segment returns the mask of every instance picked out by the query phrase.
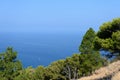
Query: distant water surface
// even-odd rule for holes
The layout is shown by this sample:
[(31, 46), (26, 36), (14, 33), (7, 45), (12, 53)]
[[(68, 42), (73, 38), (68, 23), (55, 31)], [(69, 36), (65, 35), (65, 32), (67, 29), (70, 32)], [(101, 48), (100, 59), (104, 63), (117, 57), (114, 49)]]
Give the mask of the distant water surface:
[(5, 50), (8, 46), (12, 46), (14, 49), (14, 50), (18, 52), (18, 59), (20, 59), (23, 64), (24, 67), (30, 66), (37, 67), (39, 65), (47, 66), (48, 65), (52, 62), (60, 59), (64, 59), (69, 56), (70, 56), (74, 53), (78, 53), (78, 48), (80, 44), (82, 37), (83, 34), (49, 34), (33, 33), (1, 33), (0, 36), (0, 52), (4, 52)]

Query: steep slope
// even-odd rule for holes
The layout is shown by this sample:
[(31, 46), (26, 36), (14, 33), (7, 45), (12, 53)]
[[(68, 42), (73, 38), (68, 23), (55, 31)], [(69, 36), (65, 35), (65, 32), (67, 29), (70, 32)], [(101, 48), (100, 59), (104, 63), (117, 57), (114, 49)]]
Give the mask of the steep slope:
[(120, 80), (120, 70), (119, 72), (115, 74), (112, 78), (112, 80)]
[(120, 60), (118, 61), (114, 62), (105, 67), (103, 67), (98, 70), (96, 70), (94, 74), (90, 76), (84, 77), (83, 77), (77, 80), (104, 80), (102, 79), (107, 80), (120, 80)]

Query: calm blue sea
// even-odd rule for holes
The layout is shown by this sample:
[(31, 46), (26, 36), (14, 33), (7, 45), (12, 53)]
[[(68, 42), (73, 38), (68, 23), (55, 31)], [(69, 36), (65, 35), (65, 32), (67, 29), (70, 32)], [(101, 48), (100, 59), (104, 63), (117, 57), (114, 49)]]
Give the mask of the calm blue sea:
[(60, 59), (64, 59), (69, 56), (70, 56), (74, 53), (79, 53), (78, 48), (81, 42), (83, 35), (84, 34), (76, 34), (78, 33), (74, 34), (49, 34), (33, 33), (1, 33), (0, 36), (0, 52), (4, 52), (7, 47), (9, 46), (14, 48), (14, 50), (18, 52), (18, 59), (21, 60), (22, 63), (24, 67), (31, 66), (36, 67), (40, 65), (46, 66), (50, 64), (52, 62)]

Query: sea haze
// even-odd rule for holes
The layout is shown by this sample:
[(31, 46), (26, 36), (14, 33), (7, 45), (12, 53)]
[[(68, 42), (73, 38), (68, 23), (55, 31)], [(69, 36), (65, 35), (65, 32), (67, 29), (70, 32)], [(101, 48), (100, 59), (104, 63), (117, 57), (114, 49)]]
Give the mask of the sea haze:
[(18, 52), (18, 59), (21, 60), (22, 63), (24, 67), (26, 67), (31, 66), (36, 67), (40, 65), (46, 66), (50, 64), (52, 62), (60, 59), (64, 59), (69, 56), (70, 56), (74, 53), (79, 53), (78, 48), (80, 44), (83, 34), (76, 34), (78, 33), (74, 34), (49, 34), (33, 33), (4, 33), (0, 34), (0, 52), (4, 52), (7, 47), (9, 46), (14, 48), (14, 50)]

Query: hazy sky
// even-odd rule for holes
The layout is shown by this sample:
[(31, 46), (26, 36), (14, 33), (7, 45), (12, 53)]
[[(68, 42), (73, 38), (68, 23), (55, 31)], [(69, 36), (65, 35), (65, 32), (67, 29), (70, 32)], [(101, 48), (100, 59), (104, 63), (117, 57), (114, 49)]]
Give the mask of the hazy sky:
[(104, 22), (112, 20), (114, 18), (120, 17), (120, 0), (0, 0), (0, 32), (42, 32), (46, 33), (55, 32), (59, 33), (66, 32), (76, 32), (83, 31), (89, 28), (89, 27), (93, 27), (96, 30), (98, 30), (99, 26)]

